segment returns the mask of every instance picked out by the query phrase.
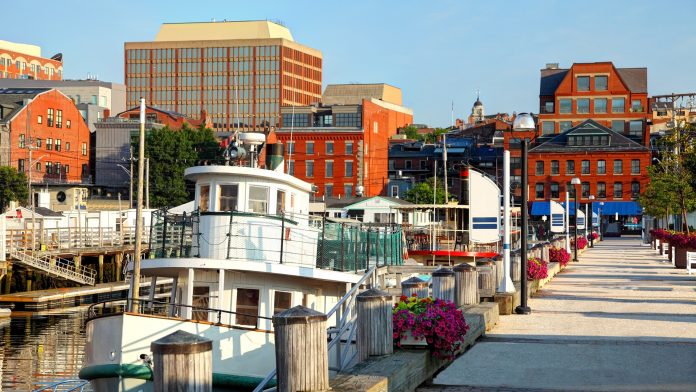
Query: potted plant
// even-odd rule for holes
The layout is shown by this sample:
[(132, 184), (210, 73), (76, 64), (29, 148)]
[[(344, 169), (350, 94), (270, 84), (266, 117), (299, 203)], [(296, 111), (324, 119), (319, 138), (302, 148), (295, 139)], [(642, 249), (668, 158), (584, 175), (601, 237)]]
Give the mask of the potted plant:
[(570, 254), (563, 248), (549, 248), (549, 256), (550, 262), (559, 263), (561, 267), (566, 267), (570, 259)]
[(393, 336), (395, 343), (398, 347), (416, 345), (427, 346), (431, 352), (432, 356), (437, 358), (452, 359), (460, 349), (466, 333), (469, 328), (464, 318), (463, 312), (452, 302), (439, 299), (425, 298), (417, 298), (415, 294), (411, 297), (401, 296), (399, 302), (394, 305), (393, 312)]

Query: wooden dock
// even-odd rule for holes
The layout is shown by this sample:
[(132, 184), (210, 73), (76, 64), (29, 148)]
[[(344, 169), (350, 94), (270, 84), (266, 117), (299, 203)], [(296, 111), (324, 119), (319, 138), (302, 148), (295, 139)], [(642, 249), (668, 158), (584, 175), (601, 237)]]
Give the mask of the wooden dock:
[[(40, 310), (71, 307), (95, 303), (112, 299), (126, 299), (130, 284), (125, 281), (98, 284), (91, 286), (50, 289), (0, 295), (0, 307), (10, 306), (15, 310)], [(169, 295), (169, 288), (173, 280), (169, 278), (159, 278), (157, 282), (156, 293)], [(150, 278), (142, 278), (141, 283), (141, 295), (148, 294), (150, 283)]]

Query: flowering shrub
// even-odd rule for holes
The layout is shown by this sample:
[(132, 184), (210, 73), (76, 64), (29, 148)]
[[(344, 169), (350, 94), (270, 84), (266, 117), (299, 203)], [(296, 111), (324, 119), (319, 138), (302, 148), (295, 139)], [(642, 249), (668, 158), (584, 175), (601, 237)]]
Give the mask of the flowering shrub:
[(542, 279), (546, 278), (548, 275), (548, 264), (546, 261), (536, 258), (529, 258), (527, 265), (527, 280), (530, 281)]
[(696, 235), (692, 234), (688, 234), (680, 232), (668, 232), (665, 234), (663, 234), (662, 240), (674, 246), (681, 248), (696, 248)]
[(448, 359), (453, 359), (454, 355), (460, 348), (465, 335), (469, 328), (464, 318), (463, 312), (457, 308), (453, 302), (430, 298), (418, 299), (415, 294), (411, 297), (401, 296), (399, 302), (393, 307), (393, 337), (397, 345), (401, 346), (400, 339), (406, 336), (406, 333), (410, 331), (413, 337), (417, 340), (425, 339), (433, 356)]
[(663, 229), (652, 229), (651, 231), (650, 229), (650, 234), (654, 236), (653, 237), (662, 241), (664, 241), (667, 237), (673, 233), (673, 232)]
[(563, 248), (549, 248), (549, 257), (551, 262), (559, 263), (561, 266), (565, 267), (568, 263), (570, 259), (570, 254)]
[[(583, 249), (588, 245), (588, 241), (587, 238), (583, 237), (578, 237), (578, 248), (576, 249)], [(575, 239), (571, 239), (571, 247), (574, 247), (575, 245)]]
[(597, 240), (599, 237), (598, 233), (596, 232), (592, 232), (587, 235), (588, 240)]

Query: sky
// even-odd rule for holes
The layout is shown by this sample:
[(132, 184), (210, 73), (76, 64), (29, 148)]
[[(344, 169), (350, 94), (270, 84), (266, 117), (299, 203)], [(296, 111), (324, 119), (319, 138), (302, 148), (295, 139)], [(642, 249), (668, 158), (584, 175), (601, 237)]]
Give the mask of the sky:
[(34, 0), (4, 5), (0, 39), (39, 45), (45, 58), (61, 51), (64, 55), (64, 79), (85, 79), (89, 73), (104, 81), (124, 82), (123, 42), (153, 40), (161, 23), (221, 20), (279, 20), (292, 31), (295, 41), (323, 52), (323, 84), (346, 83), (387, 83), (402, 89), (404, 105), (414, 110), (414, 122), (437, 126), (449, 126), (453, 104), (455, 119), (469, 116), (478, 89), (487, 114), (499, 112), (538, 112), (539, 71), (547, 63), (559, 63), (564, 69), (576, 62), (613, 61), (617, 67), (647, 67), (649, 94), (654, 95), (696, 91), (696, 30), (692, 29), (696, 18), (696, 1), (674, 1), (662, 2), (633, 0), (593, 1), (468, 1), (446, 0), (414, 1), (361, 0), (320, 2), (304, 0), (199, 1), (71, 0), (52, 1)]

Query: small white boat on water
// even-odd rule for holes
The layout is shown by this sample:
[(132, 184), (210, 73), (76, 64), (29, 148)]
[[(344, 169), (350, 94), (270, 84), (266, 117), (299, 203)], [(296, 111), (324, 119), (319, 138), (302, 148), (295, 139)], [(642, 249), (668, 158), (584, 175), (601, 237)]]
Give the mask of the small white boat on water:
[[(283, 172), (282, 145), (266, 146), (267, 164), (265, 169), (256, 166), (254, 150), (263, 141), (259, 135), (243, 135), (239, 138), (245, 145), (234, 151), (232, 164), (191, 167), (185, 171), (185, 178), (195, 182), (195, 210), (191, 213), (170, 213), (163, 211), (154, 216), (150, 238), (150, 258), (142, 259), (140, 275), (155, 278), (174, 278), (170, 295), (164, 299), (151, 295), (139, 300), (139, 313), (132, 312), (121, 302), (93, 304), (86, 325), (86, 354), (79, 378), (89, 380), (96, 391), (146, 391), (151, 389), (152, 369), (147, 359), (152, 355), (149, 345), (153, 342), (180, 329), (213, 340), (213, 382), (216, 389), (245, 389), (254, 387), (275, 368), (274, 337), (271, 319), (274, 314), (299, 304), (329, 314), (330, 337), (342, 336), (329, 349), (351, 353), (350, 317), (336, 317), (346, 310), (347, 300), (370, 279), (375, 265), (402, 264), (401, 231), (396, 227), (375, 228), (340, 223), (333, 226), (320, 219), (314, 220), (308, 214), (312, 185)], [(333, 369), (343, 368), (351, 357), (330, 354)], [(242, 147), (253, 154), (246, 158)]]

